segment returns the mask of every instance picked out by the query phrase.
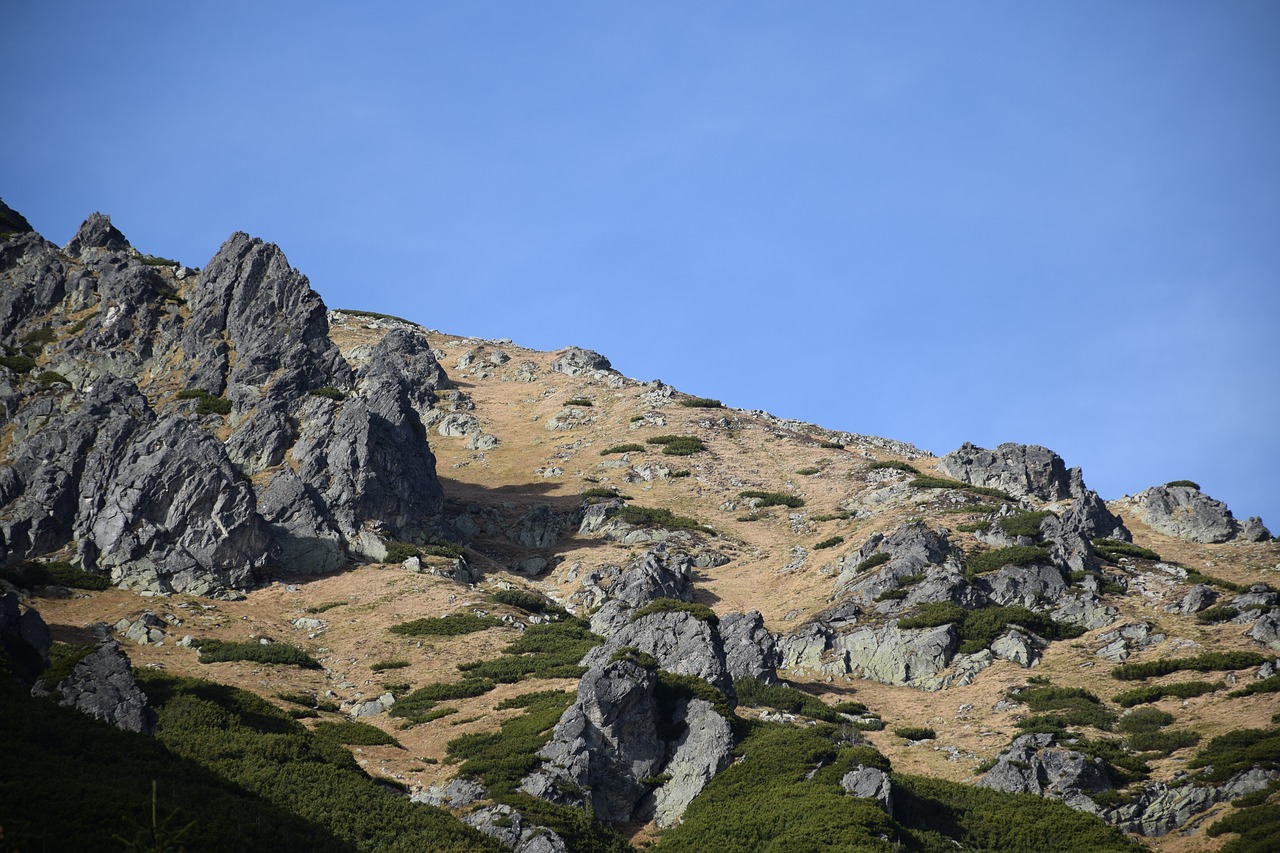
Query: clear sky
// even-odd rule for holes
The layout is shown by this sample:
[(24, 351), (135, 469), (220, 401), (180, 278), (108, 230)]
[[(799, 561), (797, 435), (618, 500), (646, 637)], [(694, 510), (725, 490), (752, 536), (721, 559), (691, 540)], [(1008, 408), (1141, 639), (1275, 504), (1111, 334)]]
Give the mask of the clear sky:
[(88, 212), (102, 210), (141, 250), (202, 266), (231, 232), (241, 229), (279, 244), (330, 305), (394, 313), (439, 329), (551, 349), (573, 344), (603, 351), (623, 373), (824, 426), (898, 438), (942, 454), (962, 443), (1036, 442), (1055, 449), (1108, 499), (1172, 479), (1193, 478), (1242, 517), (1258, 514), (1280, 533), (1280, 3), (1263, 2), (710, 2), (138, 2), (41, 2), (7, 2), (0, 27), (0, 195), (54, 242), (65, 243)]

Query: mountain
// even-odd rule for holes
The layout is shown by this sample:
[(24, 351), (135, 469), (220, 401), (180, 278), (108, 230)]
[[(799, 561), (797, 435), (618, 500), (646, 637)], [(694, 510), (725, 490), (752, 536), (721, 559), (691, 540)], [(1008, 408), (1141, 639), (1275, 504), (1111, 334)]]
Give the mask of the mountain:
[(0, 202), (0, 408), (0, 546), (6, 739), (16, 751), (0, 784), (0, 823), (17, 846), (85, 846), (104, 837), (165, 836), (186, 848), (671, 850), (1028, 849), (1270, 849), (1278, 836), (1280, 597), (1267, 579), (1280, 568), (1280, 550), (1259, 518), (1240, 521), (1192, 482), (1175, 481), (1106, 503), (1053, 451), (1031, 445), (963, 446), (940, 458), (905, 443), (740, 410), (616, 373), (604, 355), (572, 346), (553, 353), (439, 332), (396, 317), (328, 308), (275, 246), (237, 232), (201, 270), (139, 252), (99, 213), (60, 249)]

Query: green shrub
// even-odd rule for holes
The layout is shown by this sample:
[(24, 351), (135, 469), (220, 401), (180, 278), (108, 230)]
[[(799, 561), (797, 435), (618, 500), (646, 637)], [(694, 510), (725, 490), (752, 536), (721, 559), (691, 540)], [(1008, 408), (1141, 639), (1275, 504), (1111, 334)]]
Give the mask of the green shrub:
[(531, 678), (580, 677), (584, 670), (577, 664), (591, 649), (603, 642), (602, 638), (591, 632), (586, 622), (574, 617), (543, 624), (529, 626), (516, 641), (504, 648), (502, 656), (493, 660), (459, 664), (457, 668), (469, 677), (487, 679), (500, 683), (511, 683)]
[(1199, 484), (1190, 480), (1175, 480), (1165, 483), (1166, 487), (1185, 487), (1200, 491), (1201, 488)]
[(1173, 672), (1190, 670), (1200, 672), (1237, 670), (1259, 666), (1267, 660), (1262, 655), (1252, 652), (1209, 652), (1194, 657), (1165, 659), (1141, 663), (1123, 664), (1111, 670), (1112, 677), (1121, 680), (1137, 680), (1165, 675)]
[(1272, 675), (1272, 676), (1252, 682), (1240, 689), (1233, 691), (1228, 694), (1229, 697), (1236, 698), (1259, 694), (1280, 692), (1280, 675)]
[(1115, 713), (1103, 706), (1097, 696), (1081, 688), (1043, 686), (1023, 690), (1015, 695), (1016, 700), (1025, 703), (1036, 715), (1020, 721), (1017, 726), (1024, 731), (1059, 731), (1069, 726), (1088, 726), (1106, 731), (1111, 729), (1116, 717)]
[(589, 407), (593, 407), (593, 402), (590, 400), (585, 398), (577, 397), (566, 401), (565, 406)]
[(217, 662), (242, 661), (259, 663), (292, 665), (310, 669), (322, 669), (321, 664), (300, 648), (289, 644), (276, 642), (265, 644), (254, 642), (227, 642), (209, 639), (205, 639), (192, 642), (199, 652), (199, 662), (205, 664)]
[(63, 680), (71, 675), (76, 667), (81, 661), (95, 650), (96, 646), (85, 644), (71, 644), (59, 642), (54, 642), (50, 647), (48, 664), (40, 674), (40, 678), (48, 687), (55, 687)]
[(1221, 847), (1221, 853), (1273, 853), (1280, 835), (1280, 804), (1260, 804), (1252, 808), (1243, 809), (1228, 814), (1207, 828), (1206, 835), (1215, 837), (1228, 833), (1238, 833), (1239, 837), (1231, 840)]
[(345, 400), (346, 394), (337, 388), (332, 386), (323, 386), (309, 391), (309, 395), (324, 398), (339, 402)]
[(636, 443), (624, 443), (607, 448), (600, 451), (601, 456), (624, 453), (641, 452), (645, 450), (644, 446)]
[(867, 471), (882, 470), (895, 470), (916, 475), (921, 474), (915, 467), (905, 462), (896, 460), (885, 460), (873, 462), (867, 466)]
[(138, 259), (141, 264), (149, 266), (180, 266), (180, 263), (171, 259), (147, 254), (142, 254)]
[(1133, 733), (1158, 730), (1166, 726), (1174, 720), (1174, 715), (1154, 708), (1141, 708), (1121, 717), (1115, 726), (1120, 732)]
[(992, 488), (977, 486), (950, 479), (928, 476), (921, 476), (909, 482), (910, 487), (926, 489), (955, 489), (986, 496), (999, 498), (1006, 501), (1013, 502), (1014, 498), (1004, 491)]
[(987, 514), (996, 512), (1000, 507), (993, 504), (985, 503), (981, 503), (968, 504), (960, 506), (944, 508), (942, 512), (946, 514)]
[(421, 549), (422, 555), (449, 559), (459, 559), (465, 557), (465, 550), (463, 546), (456, 543), (446, 542), (423, 545)]
[(797, 474), (804, 476), (811, 476), (820, 473), (821, 469), (816, 467), (805, 467), (797, 470)]
[(494, 602), (519, 609), (531, 613), (542, 613), (549, 610), (553, 612), (564, 612), (561, 608), (541, 595), (518, 589), (498, 590), (491, 596)]
[(386, 554), (383, 559), (383, 562), (388, 564), (401, 563), (411, 558), (421, 558), (422, 552), (418, 547), (410, 543), (396, 541), (386, 542)]
[(43, 371), (37, 376), (36, 380), (42, 389), (46, 389), (55, 384), (71, 385), (70, 381), (60, 373), (53, 371)]
[(839, 442), (827, 441), (819, 441), (819, 447), (824, 449), (843, 450), (845, 449), (845, 445)]
[(960, 532), (972, 533), (977, 532), (985, 532), (991, 529), (992, 522), (983, 520), (984, 521), (977, 521), (957, 524), (956, 529)]
[(701, 397), (689, 397), (678, 400), (681, 406), (692, 408), (723, 408), (723, 404), (720, 400)]
[(1206, 782), (1219, 783), (1240, 772), (1256, 767), (1266, 770), (1280, 769), (1280, 728), (1264, 729), (1239, 729), (1214, 738), (1188, 763), (1190, 768), (1203, 768), (1202, 777)]
[(843, 510), (838, 510), (837, 512), (828, 514), (817, 514), (810, 516), (810, 520), (817, 522), (823, 522), (835, 520), (848, 520), (851, 516), (850, 512)]
[(334, 601), (330, 602), (326, 602), (316, 606), (306, 608), (305, 611), (310, 614), (316, 614), (323, 613), (340, 606), (344, 606), (350, 602), (345, 601)]
[(1045, 511), (1028, 512), (1024, 511), (997, 519), (996, 523), (1008, 536), (1021, 536), (1039, 539), (1041, 523), (1047, 518), (1053, 516), (1053, 512)]
[(838, 723), (842, 721), (841, 713), (858, 714), (865, 713), (866, 707), (858, 703), (846, 703), (844, 708), (828, 706), (816, 697), (788, 685), (780, 684), (770, 684), (752, 677), (734, 678), (734, 689), (740, 705), (747, 707), (770, 707), (782, 712), (792, 713), (827, 722)]
[(404, 636), (455, 636), (473, 633), (504, 625), (501, 619), (486, 616), (482, 617), (466, 612), (459, 612), (440, 617), (428, 617), (394, 625), (389, 628), (391, 633)]
[(1031, 563), (1048, 563), (1050, 559), (1049, 550), (1034, 546), (1012, 546), (966, 556), (966, 567), (969, 575), (977, 575), (997, 570), (1006, 566), (1019, 566)]
[(54, 561), (44, 562), (29, 560), (6, 567), (0, 567), (0, 577), (24, 589), (31, 589), (37, 586), (54, 585), (87, 590), (105, 590), (111, 586), (108, 576), (81, 570), (64, 561)]
[(856, 572), (866, 571), (889, 562), (893, 557), (887, 552), (879, 552), (860, 562), (855, 568)]
[(34, 359), (25, 355), (9, 355), (0, 357), (0, 365), (15, 373), (21, 374), (28, 373), (36, 367), (36, 363)]
[(610, 658), (610, 662), (627, 661), (634, 663), (644, 668), (654, 670), (658, 669), (658, 662), (653, 656), (633, 646), (624, 646), (614, 652)]
[(1161, 559), (1157, 553), (1149, 549), (1119, 540), (1104, 538), (1098, 538), (1091, 541), (1096, 555), (1107, 562), (1116, 563), (1120, 557), (1124, 556), (1148, 560), (1157, 561)]
[(468, 675), (460, 681), (451, 683), (437, 683), (426, 685), (400, 698), (389, 711), (390, 716), (407, 719), (413, 723), (428, 722), (421, 717), (433, 709), (437, 702), (471, 698), (485, 694), (494, 689), (496, 683), (487, 679)]
[(718, 618), (712, 609), (705, 605), (668, 598), (658, 598), (636, 610), (630, 620), (634, 622), (646, 616), (657, 613), (680, 612), (688, 613), (698, 620), (714, 625), (718, 624)]
[(225, 415), (230, 413), (232, 406), (231, 401), (223, 397), (213, 395), (202, 389), (191, 389), (180, 390), (174, 397), (178, 400), (196, 400), (196, 414), (201, 415), (217, 414)]
[(23, 336), (22, 342), (26, 344), (45, 345), (56, 341), (56, 335), (51, 326), (44, 326), (34, 330)]
[(894, 588), (883, 591), (874, 598), (874, 602), (881, 602), (893, 600), (904, 600), (909, 594), (909, 590), (905, 588)]
[(1197, 620), (1203, 623), (1215, 623), (1229, 621), (1239, 615), (1239, 611), (1234, 607), (1227, 605), (1217, 605), (1206, 609), (1196, 614)]
[(642, 414), (638, 414), (629, 418), (629, 423), (635, 423), (640, 422), (646, 420), (646, 416)]
[(400, 743), (393, 737), (375, 726), (360, 721), (329, 721), (318, 723), (312, 730), (315, 735), (344, 745), (358, 745), (367, 746), (388, 745), (400, 747)]
[(672, 471), (669, 476), (671, 479), (686, 478), (692, 476), (691, 471), (687, 469), (682, 469), (680, 470)]
[(1124, 708), (1156, 702), (1165, 697), (1194, 698), (1221, 689), (1224, 685), (1220, 682), (1215, 684), (1201, 681), (1192, 681), (1159, 686), (1141, 687), (1115, 695), (1111, 700)]
[(797, 496), (785, 493), (754, 490), (740, 491), (740, 497), (747, 499), (753, 499), (757, 501), (758, 509), (772, 506), (785, 506), (791, 508), (797, 508), (805, 505), (805, 501)]
[(370, 668), (373, 672), (378, 673), (390, 670), (405, 668), (410, 666), (410, 661), (395, 659), (397, 660), (381, 660), (370, 664)]
[(688, 517), (675, 515), (670, 510), (663, 508), (652, 508), (628, 505), (621, 508), (614, 516), (625, 523), (638, 527), (661, 528), (677, 530), (692, 530), (707, 533), (715, 533), (711, 529), (702, 525), (694, 519)]
[(1127, 740), (1130, 749), (1136, 752), (1156, 752), (1163, 756), (1167, 756), (1176, 751), (1197, 745), (1201, 739), (1200, 735), (1192, 731), (1180, 730), (1178, 731), (1147, 731), (1137, 732), (1129, 736)]
[(664, 455), (686, 456), (707, 450), (706, 445), (698, 438), (694, 436), (665, 435), (648, 438), (645, 442), (650, 445), (662, 446)]
[(328, 702), (322, 702), (316, 695), (298, 692), (284, 692), (276, 694), (277, 698), (290, 703), (302, 706), (309, 709), (322, 710), (331, 710), (335, 712), (339, 709), (335, 704)]
[(916, 741), (936, 739), (936, 733), (934, 729), (927, 727), (906, 726), (895, 728), (893, 731), (896, 736), (905, 740)]
[(1187, 568), (1187, 581), (1191, 583), (1214, 586), (1232, 592), (1242, 592), (1246, 590), (1246, 586), (1208, 575), (1202, 573), (1194, 569)]
[(843, 536), (836, 535), (823, 540), (814, 544), (813, 548), (816, 550), (828, 549), (842, 544), (845, 540)]
[(1057, 622), (1049, 616), (1020, 607), (991, 606), (970, 611), (949, 602), (931, 602), (921, 604), (914, 615), (898, 620), (899, 629), (914, 629), (938, 627), (947, 624), (955, 624), (960, 641), (960, 653), (971, 654), (985, 648), (1010, 626), (1019, 626), (1047, 639), (1069, 639), (1082, 635), (1083, 629), (1078, 626)]
[(416, 323), (394, 315), (363, 310), (345, 309), (334, 309), (335, 311), (349, 315), (370, 318), (391, 320), (422, 328), (421, 324)]

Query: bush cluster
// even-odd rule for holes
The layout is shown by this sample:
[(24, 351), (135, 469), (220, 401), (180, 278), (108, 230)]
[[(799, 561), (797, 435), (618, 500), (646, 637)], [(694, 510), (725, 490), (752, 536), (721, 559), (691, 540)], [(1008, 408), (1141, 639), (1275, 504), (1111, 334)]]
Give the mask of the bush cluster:
[(874, 462), (867, 466), (867, 471), (882, 470), (896, 470), (916, 475), (921, 474), (916, 468), (908, 463), (897, 460), (883, 460)]
[(889, 562), (892, 558), (891, 554), (887, 552), (879, 552), (862, 561), (855, 567), (855, 571), (860, 572), (875, 568)]
[(1050, 555), (1047, 549), (1035, 546), (1012, 546), (966, 556), (966, 566), (968, 574), (977, 575), (997, 570), (1007, 566), (1019, 566), (1031, 563), (1046, 563), (1050, 561)]
[(1263, 655), (1253, 652), (1209, 652), (1193, 657), (1164, 659), (1140, 663), (1122, 664), (1111, 671), (1112, 677), (1118, 680), (1138, 680), (1160, 676), (1180, 671), (1197, 671), (1201, 672), (1237, 670), (1259, 666), (1267, 660)]
[(1098, 557), (1111, 563), (1117, 563), (1121, 556), (1156, 561), (1161, 559), (1157, 553), (1149, 549), (1119, 540), (1104, 538), (1098, 538), (1091, 541), (1095, 551)]
[(996, 523), (1008, 536), (1020, 536), (1039, 539), (1041, 525), (1045, 519), (1054, 514), (1048, 511), (1023, 511), (1012, 515), (999, 518)]
[(1017, 606), (993, 606), (970, 610), (948, 602), (931, 602), (920, 605), (914, 615), (899, 620), (898, 627), (904, 629), (932, 628), (947, 624), (956, 624), (961, 653), (970, 654), (985, 648), (1010, 626), (1019, 626), (1049, 640), (1077, 638), (1084, 632), (1081, 627), (1055, 621), (1050, 616)]
[(1048, 685), (1026, 689), (1012, 695), (1016, 700), (1025, 703), (1034, 715), (1018, 722), (1018, 727), (1024, 731), (1060, 731), (1070, 726), (1088, 726), (1106, 731), (1111, 729), (1116, 717), (1115, 713), (1104, 706), (1096, 695), (1082, 688), (1059, 687)]
[(694, 436), (666, 435), (661, 435), (645, 440), (648, 445), (662, 446), (664, 455), (681, 456), (688, 456), (707, 450), (706, 446), (702, 440)]
[(199, 652), (199, 662), (205, 664), (217, 662), (242, 661), (260, 663), (293, 665), (308, 669), (322, 669), (321, 664), (302, 649), (286, 643), (275, 642), (266, 644), (255, 642), (231, 642), (209, 639), (192, 641)]
[(632, 614), (631, 621), (633, 622), (650, 615), (657, 613), (680, 612), (688, 613), (698, 620), (714, 625), (718, 625), (718, 618), (713, 610), (706, 605), (669, 598), (658, 598), (638, 609)]
[(813, 548), (816, 550), (820, 550), (835, 547), (841, 544), (845, 541), (844, 536), (836, 535), (814, 544)]
[(800, 497), (786, 493), (754, 490), (740, 491), (740, 498), (756, 500), (758, 508), (763, 508), (773, 506), (785, 506), (791, 508), (797, 508), (805, 505), (805, 501)]
[(315, 735), (340, 744), (370, 746), (383, 745), (400, 746), (399, 742), (391, 735), (372, 725), (357, 721), (341, 720), (343, 721), (327, 721), (316, 724), (312, 730)]
[(1003, 490), (973, 485), (950, 479), (930, 476), (921, 476), (909, 482), (910, 486), (916, 488), (939, 489), (954, 489), (1013, 502), (1014, 498)]
[(928, 727), (905, 726), (896, 728), (892, 731), (896, 736), (905, 740), (913, 741), (930, 740), (936, 738), (936, 731)]
[(642, 452), (645, 450), (644, 446), (636, 443), (625, 443), (606, 448), (600, 451), (600, 456), (605, 456), (615, 454), (637, 452)]
[(1166, 685), (1142, 687), (1120, 693), (1112, 697), (1112, 701), (1121, 706), (1127, 708), (1143, 704), (1154, 703), (1166, 697), (1191, 698), (1207, 694), (1225, 686), (1222, 682), (1212, 683), (1201, 681), (1192, 681)]
[(638, 527), (662, 528), (676, 530), (692, 530), (707, 533), (714, 533), (711, 529), (704, 526), (692, 518), (676, 515), (666, 508), (652, 508), (628, 505), (618, 510), (614, 516), (625, 523)]
[(455, 636), (474, 633), (494, 627), (502, 627), (503, 621), (494, 617), (480, 616), (466, 612), (459, 612), (440, 617), (428, 617), (394, 625), (389, 628), (391, 633), (404, 636)]
[(692, 408), (723, 408), (723, 404), (720, 400), (716, 399), (701, 397), (689, 397), (678, 400), (681, 406)]

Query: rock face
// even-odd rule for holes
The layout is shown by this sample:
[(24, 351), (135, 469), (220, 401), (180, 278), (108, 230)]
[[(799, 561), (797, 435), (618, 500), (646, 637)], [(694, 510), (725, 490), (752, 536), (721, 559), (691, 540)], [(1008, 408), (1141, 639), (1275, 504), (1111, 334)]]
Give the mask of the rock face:
[(1122, 499), (1121, 503), (1131, 508), (1137, 518), (1158, 532), (1188, 541), (1204, 543), (1220, 543), (1242, 538), (1248, 541), (1262, 541), (1271, 537), (1259, 518), (1251, 518), (1243, 526), (1234, 518), (1227, 505), (1204, 494), (1196, 487), (1185, 485), (1165, 485), (1150, 488), (1131, 498)]
[(879, 628), (860, 627), (843, 634), (819, 623), (799, 632), (781, 637), (779, 643), (785, 668), (814, 671), (830, 675), (851, 675), (897, 685), (923, 683), (947, 667), (959, 645), (954, 626), (945, 625), (934, 628), (903, 630), (892, 623)]
[(950, 478), (975, 485), (999, 489), (1017, 497), (1032, 497), (1044, 501), (1055, 501), (1069, 499), (1076, 496), (1073, 492), (1073, 472), (1079, 473), (1077, 468), (1069, 472), (1061, 458), (1051, 450), (1040, 446), (1005, 443), (991, 451), (966, 442), (958, 449), (941, 457), (937, 465), (938, 471)]
[(752, 677), (771, 684), (777, 681), (776, 669), (782, 663), (775, 636), (765, 626), (761, 615), (757, 610), (746, 613), (732, 613), (720, 617), (718, 630), (723, 644), (726, 668), (732, 678)]
[(31, 649), (41, 662), (47, 663), (52, 640), (48, 626), (36, 609), (29, 607), (23, 610), (16, 593), (2, 593), (0, 597), (0, 639), (6, 640), (6, 645), (17, 642), (24, 644)]
[(550, 829), (530, 823), (516, 810), (504, 803), (478, 809), (466, 816), (465, 823), (493, 838), (514, 853), (567, 853), (568, 848), (562, 838)]
[(424, 424), (446, 379), (423, 336), (401, 328), (385, 334), (354, 372), (329, 338), (326, 306), (275, 245), (234, 233), (197, 277), (185, 269), (145, 262), (106, 217), (94, 214), (62, 251), (30, 232), (14, 233), (0, 243), (0, 344), (33, 353), (40, 369), (54, 371), (68, 381), (47, 387), (0, 367), (0, 408), (13, 426), (13, 440), (0, 463), (0, 560), (11, 561), (62, 551), (84, 570), (110, 574), (115, 583), (145, 591), (208, 594), (249, 585), (271, 567), (302, 573), (335, 570), (354, 556), (380, 558), (385, 539), (426, 540), (443, 503)]
[(1184, 825), (1197, 814), (1220, 802), (1227, 801), (1262, 789), (1275, 779), (1280, 777), (1280, 773), (1254, 768), (1234, 776), (1219, 786), (1184, 785), (1172, 788), (1162, 782), (1146, 786), (1133, 801), (1113, 808), (1101, 814), (1104, 820), (1125, 831), (1149, 837), (1163, 836)]
[(570, 376), (575, 376), (594, 371), (612, 371), (610, 360), (595, 351), (574, 347), (568, 347), (560, 352), (550, 365), (552, 370)]
[(715, 774), (729, 764), (733, 743), (732, 728), (709, 701), (662, 687), (657, 670), (624, 658), (591, 668), (581, 680), (576, 701), (562, 716), (549, 742), (539, 754), (544, 764), (522, 781), (521, 791), (556, 803), (590, 804), (599, 819), (615, 822), (656, 820), (661, 827), (677, 823), (688, 803)]
[(155, 714), (149, 707), (147, 699), (133, 676), (129, 660), (114, 640), (108, 640), (77, 663), (71, 674), (59, 683), (48, 688), (60, 696), (59, 704), (74, 708), (123, 730), (146, 734), (152, 733), (155, 723)]
[(602, 666), (621, 648), (634, 648), (653, 657), (660, 669), (682, 675), (694, 676), (708, 682), (725, 695), (733, 696), (732, 679), (727, 668), (722, 640), (714, 622), (702, 620), (687, 612), (672, 611), (649, 614), (616, 630), (605, 644), (594, 649), (582, 660), (581, 665), (588, 667)]
[(1111, 789), (1114, 785), (1101, 759), (1091, 758), (1079, 752), (1056, 746), (1053, 734), (1036, 733), (1019, 736), (997, 759), (997, 763), (977, 782), (978, 786), (1006, 792), (1035, 794), (1060, 800), (1072, 807), (1083, 811), (1098, 812), (1098, 807), (1087, 793)]

